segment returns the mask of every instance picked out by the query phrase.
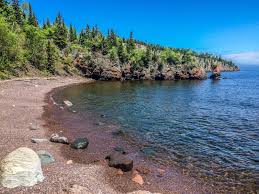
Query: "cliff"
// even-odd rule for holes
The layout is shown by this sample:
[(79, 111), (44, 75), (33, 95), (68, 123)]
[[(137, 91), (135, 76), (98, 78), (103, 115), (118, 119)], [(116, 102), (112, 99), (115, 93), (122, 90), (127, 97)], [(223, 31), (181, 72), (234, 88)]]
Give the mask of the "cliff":
[(199, 79), (197, 80), (207, 79), (207, 72), (211, 71), (211, 67), (216, 64), (220, 65), (222, 67), (222, 71), (238, 71), (239, 69), (236, 65), (222, 61), (219, 61), (214, 59), (210, 59), (199, 57), (194, 57), (193, 63), (187, 62), (179, 64), (159, 63), (150, 62), (147, 66), (142, 66), (134, 64), (128, 63), (123, 64), (118, 60), (112, 61), (107, 57), (99, 53), (89, 56), (85, 56), (81, 53), (77, 53), (74, 57), (74, 66), (81, 72), (83, 76), (97, 80), (190, 80)]

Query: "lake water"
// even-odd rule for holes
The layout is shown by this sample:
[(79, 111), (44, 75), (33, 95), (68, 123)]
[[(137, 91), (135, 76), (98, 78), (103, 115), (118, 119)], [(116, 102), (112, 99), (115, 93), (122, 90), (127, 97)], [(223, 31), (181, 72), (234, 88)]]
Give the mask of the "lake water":
[(66, 88), (57, 95), (59, 99), (67, 99), (73, 102), (73, 108), (82, 114), (89, 113), (106, 116), (105, 122), (117, 123), (125, 133), (139, 144), (143, 145), (140, 153), (158, 163), (175, 166), (188, 170), (191, 176), (212, 180), (216, 183), (230, 187), (240, 187), (247, 191), (258, 189), (259, 171), (259, 66), (241, 66), (241, 72), (227, 72), (222, 74), (226, 79), (216, 81), (209, 80), (199, 81), (139, 81), (117, 82), (98, 82)]

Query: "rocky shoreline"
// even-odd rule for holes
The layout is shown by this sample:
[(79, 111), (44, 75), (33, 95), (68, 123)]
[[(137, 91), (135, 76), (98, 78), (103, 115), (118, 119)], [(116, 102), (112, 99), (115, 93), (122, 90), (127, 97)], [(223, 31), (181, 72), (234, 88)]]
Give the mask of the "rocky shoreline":
[[(80, 78), (36, 78), (20, 79), (0, 82), (1, 134), (1, 149), (0, 156), (1, 162), (9, 154), (17, 156), (16, 153), (30, 153), (35, 152), (41, 161), (43, 176), (38, 183), (30, 187), (20, 187), (12, 188), (0, 187), (0, 193), (60, 193), (64, 194), (69, 193), (93, 193), (91, 194), (104, 193), (115, 194), (119, 193), (152, 194), (141, 190), (149, 190), (153, 192), (168, 193), (177, 193), (188, 190), (188, 193), (203, 193), (207, 190), (197, 185), (194, 180), (188, 180), (184, 178), (180, 174), (175, 172), (174, 177), (170, 179), (166, 174), (164, 169), (155, 168), (156, 173), (149, 173), (150, 169), (142, 165), (147, 161), (135, 161), (136, 165), (132, 171), (132, 161), (130, 158), (134, 157), (134, 152), (130, 151), (129, 159), (121, 149), (117, 148), (112, 152), (112, 148), (109, 141), (106, 146), (103, 139), (110, 135), (97, 133), (93, 135), (95, 139), (90, 134), (94, 132), (87, 131), (87, 135), (81, 136), (80, 131), (84, 131), (77, 125), (78, 129), (69, 128), (71, 136), (67, 135), (65, 128), (60, 128), (55, 121), (54, 115), (46, 113), (42, 107), (47, 106), (57, 107), (50, 103), (46, 105), (46, 100), (45, 95), (54, 89), (73, 84), (87, 83), (92, 81)], [(75, 119), (77, 114), (72, 113), (67, 116), (67, 123), (73, 123), (72, 119)], [(163, 184), (169, 185), (173, 182), (172, 190), (163, 190)], [(100, 149), (97, 143), (107, 148), (103, 153), (99, 153)], [(72, 106), (69, 102), (64, 102), (64, 106)], [(64, 109), (60, 109), (64, 115), (68, 113)], [(153, 179), (152, 175), (161, 179), (156, 183), (157, 179)], [(87, 154), (83, 151), (87, 148)], [(109, 161), (105, 161), (105, 155)], [(38, 171), (38, 164), (34, 163), (36, 166)], [(105, 129), (110, 127), (104, 125)], [(76, 116), (71, 118), (71, 114)], [(41, 115), (45, 115), (44, 120)], [(27, 151), (28, 147), (32, 151)], [(112, 167), (117, 167), (111, 169), (108, 165)], [(71, 146), (66, 144), (71, 143)], [(25, 150), (21, 147), (26, 147)], [(98, 155), (97, 159), (94, 157)]]
[[(108, 166), (95, 163), (84, 164), (76, 162), (63, 156), (62, 147), (69, 142), (66, 138), (57, 134), (49, 135), (49, 131), (46, 124), (42, 117), (44, 111), (43, 107), (46, 106), (45, 95), (55, 88), (76, 84), (93, 82), (90, 80), (75, 77), (71, 78), (56, 77), (54, 78), (26, 78), (3, 81), (0, 82), (0, 111), (1, 131), (0, 135), (1, 139), (0, 144), (1, 145), (0, 158), (1, 162), (0, 167), (0, 181), (1, 185), (0, 189), (0, 193), (47, 193), (68, 194), (73, 193), (92, 194), (103, 193), (115, 194), (126, 193), (114, 189), (113, 185), (110, 181), (107, 172)], [(81, 138), (72, 142), (71, 146), (74, 151), (86, 148), (88, 145), (87, 139)], [(131, 194), (151, 194), (150, 192), (137, 190), (128, 191)], [(140, 178), (135, 174), (135, 182)], [(135, 187), (140, 189), (142, 187)]]

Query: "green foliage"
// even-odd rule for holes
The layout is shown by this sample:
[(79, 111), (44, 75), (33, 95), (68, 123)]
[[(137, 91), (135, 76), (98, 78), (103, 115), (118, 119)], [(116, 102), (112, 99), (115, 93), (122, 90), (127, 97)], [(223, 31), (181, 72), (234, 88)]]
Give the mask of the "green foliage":
[(12, 31), (9, 25), (1, 15), (0, 16), (0, 70), (1, 72), (6, 71), (14, 72), (15, 68), (17, 67), (21, 67), (23, 63), (23, 50), (22, 48), (24, 43), (24, 39), (23, 34), (22, 34), (18, 32), (17, 33)]
[(70, 24), (69, 33), (69, 39), (70, 43), (76, 43), (77, 41), (77, 33), (75, 27), (74, 28), (72, 24)]
[(46, 68), (51, 74), (55, 74), (55, 68), (59, 60), (59, 51), (58, 49), (53, 42), (49, 40), (47, 44), (46, 50), (47, 56), (47, 64)]
[(46, 41), (44, 32), (40, 29), (36, 27), (30, 25), (26, 25), (24, 29), (25, 30), (26, 38), (25, 44), (27, 49), (26, 52), (26, 57), (30, 63), (31, 64), (35, 67), (41, 70), (45, 69), (45, 64), (47, 64), (47, 58), (46, 47), (47, 41)]
[(54, 42), (58, 48), (62, 50), (62, 49), (66, 48), (66, 47), (68, 44), (68, 31), (63, 19), (61, 15), (62, 14), (59, 14), (56, 19), (53, 31), (53, 38)]
[(29, 4), (29, 11), (28, 20), (28, 24), (33, 26), (38, 27), (38, 22), (36, 17), (32, 10), (31, 4)]
[(117, 54), (119, 59), (122, 64), (126, 63), (127, 61), (128, 63), (128, 54), (126, 48), (126, 47), (122, 41), (120, 41), (117, 49)]
[(110, 58), (110, 62), (122, 65), (127, 64), (131, 65), (132, 70), (139, 69), (151, 68), (154, 73), (156, 69), (161, 72), (165, 66), (172, 66), (172, 67), (190, 70), (202, 64), (208, 68), (213, 64), (221, 64), (236, 67), (233, 62), (224, 60), (220, 57), (205, 53), (199, 53), (186, 49), (178, 49), (168, 48), (140, 41), (134, 39), (132, 31), (128, 39), (119, 37), (112, 28), (109, 30), (106, 37), (97, 26), (90, 27), (89, 25), (78, 34), (75, 27), (71, 24), (68, 29), (60, 12), (53, 23), (48, 19), (44, 22), (42, 28), (38, 23), (36, 16), (31, 5), (27, 3), (19, 4), (19, 0), (0, 0), (0, 79), (5, 79), (16, 74), (16, 72), (25, 70), (29, 66), (39, 70), (47, 74), (56, 74), (60, 70), (67, 73), (78, 73), (74, 65), (75, 61), (80, 60), (90, 68), (94, 68), (98, 65), (97, 58), (102, 57), (104, 62)]

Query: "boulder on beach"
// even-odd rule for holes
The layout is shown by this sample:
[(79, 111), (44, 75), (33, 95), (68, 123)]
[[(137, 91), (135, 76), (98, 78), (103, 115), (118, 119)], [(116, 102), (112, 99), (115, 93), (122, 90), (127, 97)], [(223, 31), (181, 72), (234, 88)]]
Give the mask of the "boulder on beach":
[(60, 134), (55, 133), (51, 135), (50, 140), (52, 142), (56, 143), (69, 144), (69, 142), (67, 138), (63, 136), (58, 135)]
[(133, 160), (128, 157), (128, 156), (121, 153), (122, 152), (113, 151), (113, 152), (105, 158), (109, 160), (109, 166), (112, 167), (120, 169), (125, 172), (131, 171), (133, 167)]
[(72, 148), (77, 149), (86, 149), (88, 147), (89, 143), (88, 139), (86, 138), (77, 138), (71, 145)]
[(23, 186), (27, 187), (32, 186), (44, 180), (44, 178), (41, 167), (41, 163), (40, 159), (36, 153), (32, 150), (28, 148), (25, 147), (21, 147), (10, 153), (1, 161), (0, 168), (0, 185), (4, 187), (10, 188), (14, 188), (19, 186)]
[(43, 165), (47, 165), (47, 164), (55, 162), (55, 160), (53, 156), (48, 152), (44, 150), (39, 150), (41, 151), (37, 151), (37, 153), (41, 161), (42, 166)]

